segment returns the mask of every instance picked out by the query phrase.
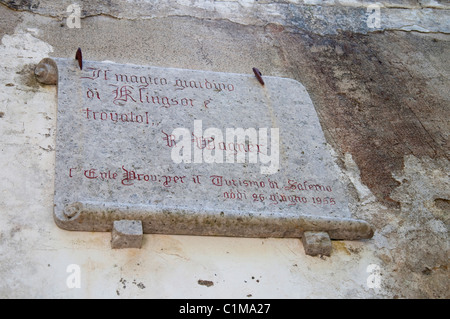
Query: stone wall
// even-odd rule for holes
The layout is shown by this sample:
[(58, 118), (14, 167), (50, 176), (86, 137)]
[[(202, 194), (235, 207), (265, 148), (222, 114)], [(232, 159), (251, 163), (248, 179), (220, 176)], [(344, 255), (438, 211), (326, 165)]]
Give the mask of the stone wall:
[[(67, 23), (69, 1), (2, 1), (0, 5), (0, 137), (0, 194), (0, 298), (24, 297), (67, 298), (80, 297), (223, 298), (448, 298), (448, 213), (450, 209), (449, 150), (449, 61), (450, 7), (446, 1), (393, 0), (381, 1), (330, 0), (266, 1), (241, 0), (227, 1), (132, 1), (120, 0), (91, 2), (77, 1), (81, 8), (81, 27), (70, 28)], [(37, 83), (33, 67), (44, 57), (73, 57), (78, 47), (82, 48), (84, 59), (235, 73), (251, 73), (256, 66), (263, 74), (291, 78), (302, 82), (311, 96), (331, 151), (340, 168), (348, 193), (352, 215), (373, 224), (376, 233), (371, 240), (351, 241), (334, 241), (331, 257), (307, 257), (299, 239), (257, 239), (156, 235), (145, 235), (142, 249), (111, 250), (109, 233), (68, 232), (58, 228), (52, 218), (57, 96), (56, 87)], [(70, 289), (66, 282), (73, 264), (78, 265), (81, 272), (81, 287)], [(370, 265), (377, 265), (382, 273), (380, 288), (368, 286)], [(367, 22), (377, 9), (380, 14), (377, 26)]]

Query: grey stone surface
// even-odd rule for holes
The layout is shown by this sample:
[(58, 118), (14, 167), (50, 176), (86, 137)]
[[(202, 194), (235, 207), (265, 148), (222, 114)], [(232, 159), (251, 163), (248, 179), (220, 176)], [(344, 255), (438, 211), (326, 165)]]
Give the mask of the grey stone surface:
[(113, 221), (113, 229), (111, 235), (111, 245), (113, 249), (130, 248), (141, 248), (142, 245), (143, 235), (142, 221), (130, 220), (122, 220), (118, 221)]
[[(305, 89), (299, 82), (284, 78), (264, 77), (265, 85), (261, 85), (253, 75), (210, 72), (84, 61), (82, 72), (74, 60), (56, 59), (59, 68), (55, 198), (55, 221), (64, 229), (94, 231), (111, 231), (111, 221), (122, 219), (142, 220), (145, 233), (164, 233), (256, 237), (300, 237), (304, 230), (329, 230), (334, 237), (349, 239), (372, 237), (373, 232), (366, 222), (351, 219), (345, 193), (339, 179), (339, 171), (330, 154), (314, 107)], [(232, 135), (240, 130), (243, 134)]]
[[(249, 0), (233, 1), (205, 1), (201, 0), (185, 1), (144, 1), (105, 0), (93, 2), (84, 2), (81, 6), (81, 18), (102, 15), (106, 15), (121, 19), (145, 19), (164, 18), (178, 16), (190, 16), (206, 20), (227, 20), (238, 24), (263, 26), (272, 23), (278, 24), (320, 34), (335, 34), (341, 31), (368, 33), (383, 30), (415, 30), (421, 32), (449, 32), (450, 28), (448, 16), (448, 1), (430, 0), (423, 1), (407, 0), (366, 1), (352, 0), (347, 1), (335, 0), (326, 1), (318, 0), (296, 1), (255, 1)], [(24, 10), (61, 19), (69, 16), (68, 7), (74, 3), (70, 0), (60, 1), (42, 0), (25, 1), (3, 0), (0, 2), (16, 10)], [(370, 5), (377, 5), (380, 13), (380, 24), (375, 27), (368, 22), (373, 12)]]
[(329, 256), (331, 255), (332, 247), (330, 238), (327, 232), (316, 232), (308, 231), (303, 234), (302, 241), (306, 254), (312, 256), (322, 255)]

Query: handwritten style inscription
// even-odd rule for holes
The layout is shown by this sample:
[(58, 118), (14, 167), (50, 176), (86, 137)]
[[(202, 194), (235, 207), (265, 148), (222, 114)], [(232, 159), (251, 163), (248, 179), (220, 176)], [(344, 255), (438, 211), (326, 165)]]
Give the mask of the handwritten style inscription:
[[(84, 70), (80, 70), (69, 60), (59, 59), (58, 118), (55, 206), (61, 210), (69, 203), (80, 201), (117, 203), (127, 205), (159, 205), (163, 207), (182, 207), (192, 211), (219, 211), (223, 209), (268, 214), (289, 212), (303, 215), (348, 217), (349, 213), (343, 190), (338, 179), (339, 174), (326, 146), (320, 124), (308, 94), (300, 83), (288, 79), (267, 77), (263, 88), (252, 75), (233, 74), (84, 61)], [(244, 132), (244, 137), (228, 136), (229, 129), (235, 132)], [(178, 154), (181, 160), (174, 161), (174, 154)], [(196, 129), (199, 123), (208, 129)], [(259, 169), (266, 164), (266, 170)], [(192, 153), (192, 157), (183, 156)]]
[[(90, 67), (86, 70), (92, 75), (82, 76), (81, 79), (98, 80), (104, 80), (112, 89), (112, 102), (116, 105), (122, 105), (127, 102), (133, 102), (143, 104), (150, 104), (167, 108), (178, 106), (189, 107), (194, 107), (194, 99), (185, 97), (161, 96), (152, 94), (152, 87), (163, 87), (172, 86), (172, 90), (183, 90), (187, 88), (205, 90), (224, 91), (231, 92), (235, 90), (233, 83), (221, 83), (211, 79), (189, 80), (178, 78), (169, 80), (165, 78), (152, 77), (148, 75), (123, 74), (113, 73), (109, 70)], [(98, 89), (96, 87), (87, 89), (86, 95), (88, 99), (101, 99)], [(210, 101), (205, 99), (201, 104), (206, 108)]]
[(219, 175), (204, 176), (202, 175), (160, 175), (137, 171), (123, 166), (119, 169), (103, 171), (95, 168), (85, 169), (69, 168), (69, 177), (73, 177), (76, 174), (81, 174), (84, 178), (101, 182), (109, 180), (113, 180), (124, 186), (130, 186), (135, 185), (142, 187), (149, 183), (168, 188), (180, 185), (184, 187), (195, 187), (201, 185), (212, 188), (218, 187), (218, 191), (223, 195), (223, 199), (231, 200), (257, 202), (267, 202), (271, 204), (286, 204), (290, 206), (294, 205), (310, 203), (322, 205), (328, 205), (332, 206), (336, 204), (336, 200), (331, 186), (327, 185), (316, 184), (312, 181), (297, 181), (292, 179), (288, 179), (285, 184), (281, 184), (277, 181), (271, 180), (270, 177), (262, 177), (258, 180), (252, 180), (239, 178), (229, 178)]

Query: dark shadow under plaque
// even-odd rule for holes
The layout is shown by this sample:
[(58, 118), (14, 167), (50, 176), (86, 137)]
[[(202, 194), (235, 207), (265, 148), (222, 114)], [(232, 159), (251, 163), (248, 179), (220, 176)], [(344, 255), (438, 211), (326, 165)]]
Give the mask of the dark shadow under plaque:
[(373, 231), (367, 222), (350, 218), (346, 196), (339, 178), (339, 171), (330, 154), (314, 107), (305, 89), (299, 82), (287, 78), (264, 77), (264, 86), (252, 75), (222, 73), (87, 61), (83, 61), (83, 71), (79, 67), (77, 61), (68, 59), (45, 60), (47, 64), (56, 62), (58, 73), (58, 98), (54, 214), (57, 225), (63, 229), (81, 231), (113, 231), (114, 221), (140, 221), (143, 233), (252, 237), (303, 237), (307, 234), (323, 233), (333, 239), (363, 239), (372, 237)]

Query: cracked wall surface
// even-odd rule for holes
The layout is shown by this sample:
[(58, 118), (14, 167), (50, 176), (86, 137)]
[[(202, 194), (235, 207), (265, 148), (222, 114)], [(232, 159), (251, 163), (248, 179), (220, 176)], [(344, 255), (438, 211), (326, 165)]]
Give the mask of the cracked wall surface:
[[(149, 19), (156, 18), (181, 17), (185, 16), (211, 20), (225, 20), (244, 25), (262, 26), (273, 23), (296, 29), (300, 29), (318, 34), (336, 34), (339, 30), (352, 32), (365, 33), (377, 30), (398, 30), (426, 32), (450, 32), (450, 23), (448, 19), (448, 11), (450, 7), (447, 1), (439, 0), (390, 0), (386, 1), (330, 0), (298, 0), (278, 1), (244, 0), (213, 1), (209, 0), (144, 1), (104, 0), (100, 1), (79, 1), (83, 8), (81, 13), (82, 17), (104, 15), (122, 19)], [(28, 11), (42, 15), (62, 19), (67, 16), (66, 9), (73, 1), (67, 0), (57, 2), (46, 0), (3, 0), (2, 3), (13, 9)], [(383, 18), (383, 22), (379, 25), (374, 26), (366, 22), (374, 11), (373, 5), (377, 6), (379, 11)]]
[[(82, 8), (81, 28), (70, 28), (66, 24), (68, 1), (23, 1), (0, 1), (0, 88), (0, 161), (4, 168), (0, 172), (0, 272), (5, 279), (0, 285), (0, 297), (163, 297), (306, 298), (313, 297), (354, 298), (448, 298), (448, 217), (450, 197), (449, 167), (450, 70), (448, 55), (450, 51), (448, 1), (380, 0), (381, 24), (379, 28), (367, 27), (368, 6), (376, 1), (186, 1), (118, 1), (78, 2)], [(316, 258), (304, 255), (301, 242), (293, 239), (251, 239), (145, 235), (142, 251), (110, 251), (108, 234), (67, 232), (57, 228), (52, 219), (56, 107), (56, 87), (39, 84), (33, 76), (33, 66), (45, 57), (73, 57), (78, 46), (82, 48), (84, 59), (248, 74), (257, 66), (263, 74), (292, 78), (301, 82), (311, 95), (327, 140), (342, 171), (353, 216), (370, 222), (375, 228), (374, 238), (366, 241), (333, 241), (332, 257)], [(83, 274), (80, 289), (67, 289), (68, 264), (79, 264)], [(380, 265), (382, 277), (381, 288), (367, 287), (367, 267), (372, 264)]]

